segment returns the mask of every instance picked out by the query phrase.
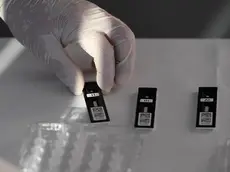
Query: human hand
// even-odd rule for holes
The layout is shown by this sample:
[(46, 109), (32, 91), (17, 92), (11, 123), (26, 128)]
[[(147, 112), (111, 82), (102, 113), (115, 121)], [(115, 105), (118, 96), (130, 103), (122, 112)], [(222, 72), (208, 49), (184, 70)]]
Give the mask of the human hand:
[[(76, 95), (80, 95), (83, 89), (85, 80), (83, 71), (75, 56), (71, 56), (70, 49), (80, 47), (91, 57), (87, 64), (91, 64), (94, 62), (97, 74), (96, 80), (100, 88), (104, 91), (109, 92), (116, 85), (124, 85), (130, 78), (134, 68), (135, 54), (135, 37), (133, 33), (127, 25), (104, 10), (92, 3), (84, 0), (12, 0), (5, 8), (5, 12), (4, 19), (16, 39), (26, 47), (37, 57), (43, 59), (45, 63), (50, 65), (59, 79)], [(78, 54), (78, 58), (85, 58)]]

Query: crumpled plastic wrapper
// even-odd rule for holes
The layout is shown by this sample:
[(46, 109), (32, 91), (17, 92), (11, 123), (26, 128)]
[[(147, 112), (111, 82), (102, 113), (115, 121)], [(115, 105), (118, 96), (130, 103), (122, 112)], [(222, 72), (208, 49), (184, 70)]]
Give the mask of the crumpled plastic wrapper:
[(77, 123), (81, 123), (88, 124), (90, 123), (90, 121), (87, 109), (86, 107), (69, 107), (64, 113), (61, 117), (60, 120), (61, 123), (65, 123), (73, 126)]
[(26, 172), (105, 172), (132, 172), (132, 166), (138, 159), (140, 155), (143, 142), (142, 136), (131, 127), (126, 127), (107, 125), (95, 125), (88, 123), (88, 119), (87, 112), (82, 108), (70, 108), (68, 113), (62, 116), (60, 123), (38, 123), (31, 126), (29, 130), (29, 133), (21, 151), (21, 158), (20, 163), (21, 171)]

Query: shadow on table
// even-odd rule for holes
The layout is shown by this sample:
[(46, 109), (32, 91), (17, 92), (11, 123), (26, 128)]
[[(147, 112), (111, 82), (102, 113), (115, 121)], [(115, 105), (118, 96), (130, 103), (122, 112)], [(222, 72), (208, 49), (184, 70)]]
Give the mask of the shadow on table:
[(227, 154), (229, 148), (225, 145), (219, 145), (216, 149), (216, 150), (210, 158), (208, 164), (208, 170), (206, 171), (213, 172), (225, 172), (229, 171), (230, 167), (229, 169), (230, 165), (229, 167), (230, 158), (228, 154), (228, 152)]
[(192, 105), (188, 106), (192, 108), (188, 111), (190, 112), (188, 120), (188, 124), (190, 132), (202, 132), (204, 131), (200, 131), (195, 128), (196, 122), (196, 115), (197, 111), (196, 113), (197, 107), (197, 99), (198, 93), (194, 92), (190, 97), (191, 97), (191, 101), (190, 99), (191, 104)]

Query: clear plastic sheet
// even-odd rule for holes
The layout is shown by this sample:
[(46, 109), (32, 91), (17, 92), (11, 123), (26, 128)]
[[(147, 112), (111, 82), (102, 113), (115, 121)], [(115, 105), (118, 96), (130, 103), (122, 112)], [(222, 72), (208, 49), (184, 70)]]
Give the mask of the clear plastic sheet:
[(87, 124), (91, 122), (90, 121), (88, 113), (87, 108), (81, 107), (69, 107), (61, 117), (60, 120), (61, 118), (60, 122), (63, 123), (65, 123), (73, 126), (74, 125), (77, 123), (83, 123)]
[(106, 125), (92, 125), (88, 123), (83, 109), (72, 109), (66, 115), (62, 117), (60, 123), (40, 123), (32, 125), (29, 130), (29, 134), (22, 148), (21, 154), (20, 167), (23, 172), (101, 172), (130, 172), (133, 165), (138, 159), (141, 152), (142, 144), (142, 136), (131, 127), (127, 127)]

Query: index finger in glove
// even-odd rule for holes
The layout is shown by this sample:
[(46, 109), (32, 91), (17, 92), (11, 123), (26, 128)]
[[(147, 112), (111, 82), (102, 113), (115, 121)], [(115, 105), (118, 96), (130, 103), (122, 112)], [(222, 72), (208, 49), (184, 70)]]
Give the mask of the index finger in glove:
[[(128, 26), (120, 20), (113, 16), (102, 11), (101, 13), (101, 11), (97, 13), (101, 15), (104, 17), (102, 17), (97, 20), (95, 20), (91, 21), (91, 17), (87, 15), (87, 21), (86, 18), (83, 26), (82, 26), (86, 31), (88, 27), (89, 28), (90, 28), (101, 33), (104, 33), (109, 43), (109, 45), (112, 45), (114, 51), (115, 65), (115, 76), (114, 80), (116, 85), (122, 85), (126, 83), (131, 78), (134, 68), (136, 52), (136, 47), (135, 36), (134, 34)], [(84, 37), (82, 33), (80, 35), (80, 40)], [(73, 32), (70, 37), (75, 34)], [(104, 15), (105, 15), (107, 16), (105, 18)]]
[(80, 41), (79, 39), (79, 43), (84, 50), (93, 58), (95, 65), (97, 73), (96, 78), (98, 84), (101, 89), (106, 92), (110, 92), (114, 84), (115, 70), (114, 50), (112, 45), (110, 43), (106, 37), (104, 33), (97, 32), (95, 31), (91, 31), (93, 32), (88, 32), (84, 34), (82, 32), (81, 39)]
[(115, 54), (116, 65), (115, 70), (115, 84), (120, 85), (122, 85), (126, 83), (131, 77), (134, 69), (136, 53), (136, 47), (135, 36), (134, 34), (128, 26), (118, 19), (114, 17), (111, 19), (112, 29), (108, 32), (106, 33), (108, 37), (114, 48)]

